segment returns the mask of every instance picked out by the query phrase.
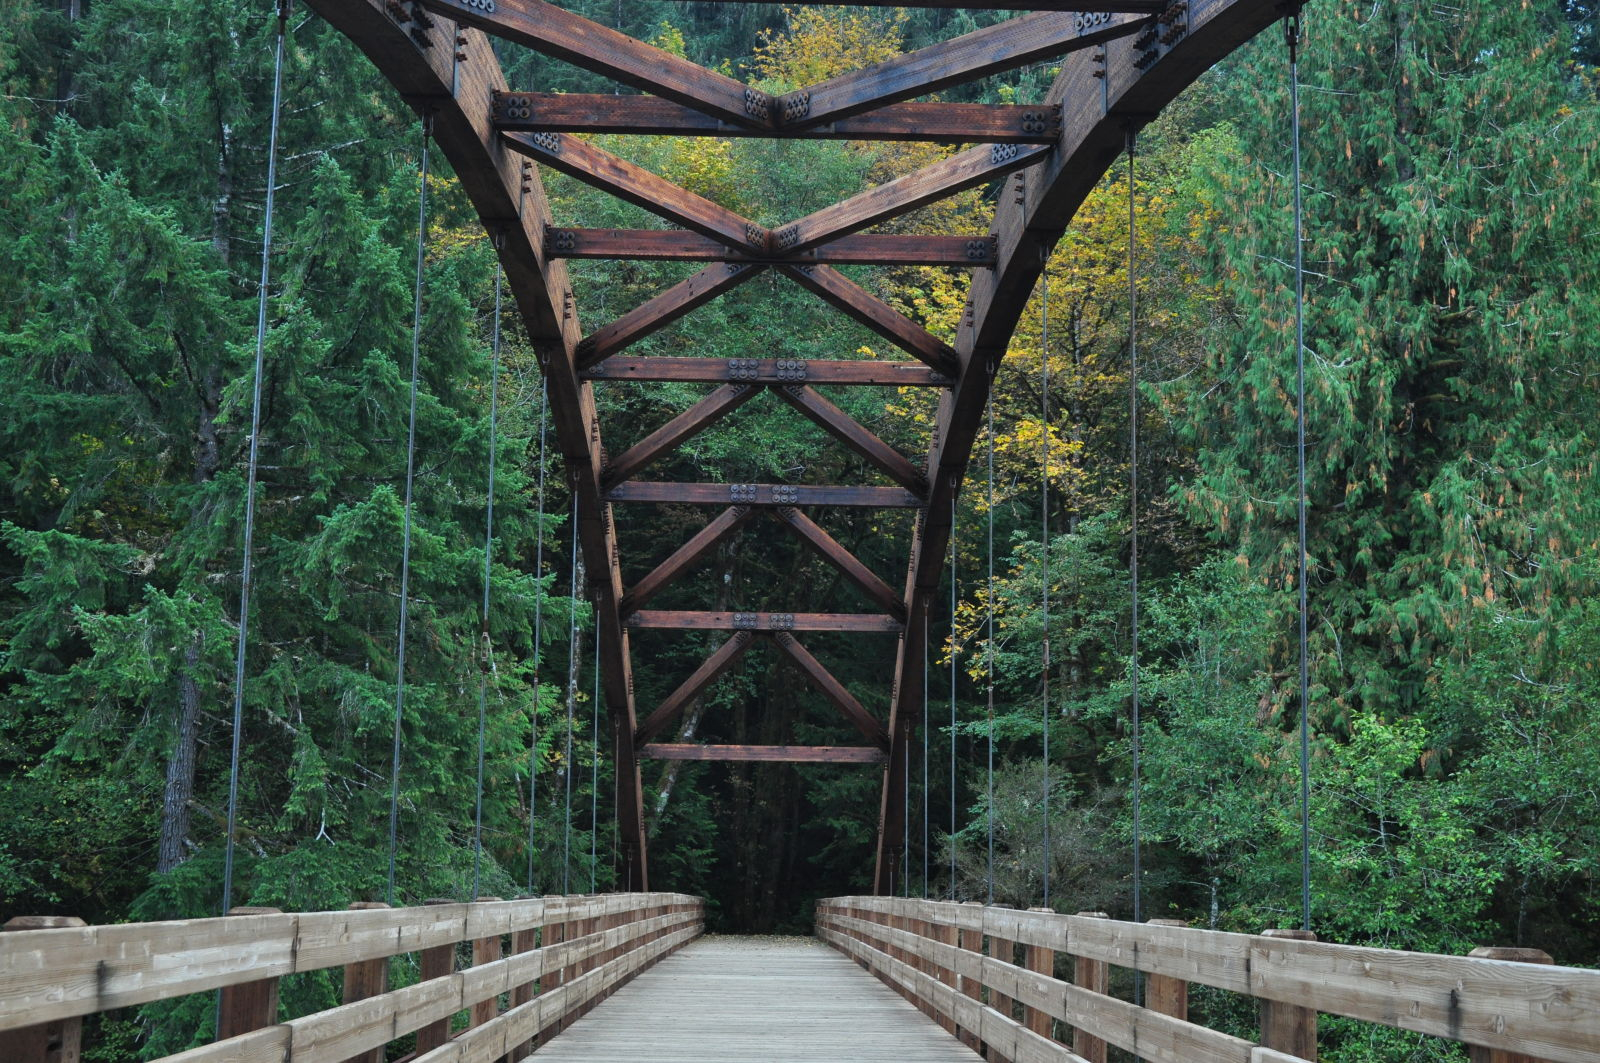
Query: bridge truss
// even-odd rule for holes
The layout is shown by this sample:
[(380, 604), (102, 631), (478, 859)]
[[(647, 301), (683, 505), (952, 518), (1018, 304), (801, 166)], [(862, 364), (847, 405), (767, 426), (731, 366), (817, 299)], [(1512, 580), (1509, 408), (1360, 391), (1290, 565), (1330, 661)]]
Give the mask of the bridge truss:
[[(429, 125), (491, 237), (547, 380), (554, 426), (578, 513), (578, 534), (596, 614), (603, 689), (615, 746), (622, 888), (649, 889), (639, 761), (648, 757), (883, 764), (874, 890), (891, 893), (898, 883), (910, 739), (924, 696), (923, 658), (929, 611), (943, 573), (952, 515), (997, 368), (1044, 264), (1077, 208), (1137, 130), (1209, 66), (1288, 12), (1283, 0), (1075, 0), (1070, 10), (1037, 10), (1041, 0), (993, 0), (977, 6), (1030, 12), (950, 40), (780, 96), (769, 94), (539, 0), (309, 0), (311, 6), (357, 45)], [(764, 227), (573, 135), (588, 132), (694, 136), (926, 141), (976, 146), (776, 228)], [(902, 361), (826, 361), (760, 357), (734, 360), (629, 356), (630, 346), (768, 270), (781, 275), (907, 352)], [(646, 609), (650, 600), (760, 511), (774, 516), (881, 608), (878, 614), (689, 612)], [(636, 479), (640, 471), (765, 389), (885, 475), (893, 486), (671, 483)], [(857, 747), (673, 746), (652, 741), (759, 638), (770, 639), (863, 735)], [(841, 264), (942, 265), (972, 269), (970, 297), (953, 343), (944, 341), (835, 270)], [(704, 269), (621, 317), (585, 332), (565, 260), (584, 257), (705, 262)], [(919, 462), (900, 453), (827, 399), (815, 386), (935, 387), (942, 393), (927, 453)], [(608, 454), (592, 389), (612, 380), (714, 384), (706, 398), (620, 454)], [(898, 635), (887, 721), (875, 717), (802, 644), (806, 631), (874, 631)], [(643, 714), (635, 702), (629, 632), (645, 628), (730, 631), (730, 636), (675, 692)], [(717, 515), (648, 575), (628, 587), (622, 575), (616, 506), (654, 501), (705, 505)], [(917, 518), (899, 591), (838, 543), (808, 511), (836, 507), (913, 508)], [(557, 227), (539, 179), (541, 166), (559, 171), (652, 212), (678, 228), (622, 232)], [(645, 92), (625, 97), (510, 91), (491, 46), (497, 36)], [(873, 226), (964, 189), (1005, 181), (988, 232), (959, 237), (870, 234)], [(941, 89), (1041, 61), (1059, 62), (1059, 74), (1043, 101), (1012, 105), (915, 102)], [(920, 6), (974, 6), (964, 0), (925, 0)]]

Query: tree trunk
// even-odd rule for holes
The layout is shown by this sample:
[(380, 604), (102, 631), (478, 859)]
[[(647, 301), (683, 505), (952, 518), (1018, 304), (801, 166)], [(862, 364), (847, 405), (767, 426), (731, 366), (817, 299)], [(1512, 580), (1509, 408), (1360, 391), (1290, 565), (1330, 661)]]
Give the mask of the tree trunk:
[(168, 759), (158, 846), (157, 872), (169, 872), (183, 862), (190, 826), (190, 803), (193, 795), (200, 702), (200, 690), (195, 674), (203, 658), (205, 633), (200, 629), (194, 635), (184, 655), (184, 669), (179, 684), (179, 708), (176, 736)]

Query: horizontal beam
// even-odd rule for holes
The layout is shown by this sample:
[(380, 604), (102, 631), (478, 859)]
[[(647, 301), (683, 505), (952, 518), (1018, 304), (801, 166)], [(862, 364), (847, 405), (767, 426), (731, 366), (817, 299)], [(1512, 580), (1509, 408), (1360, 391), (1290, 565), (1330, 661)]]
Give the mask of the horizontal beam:
[(610, 488), (604, 492), (603, 499), (608, 502), (775, 506), (798, 506), (821, 505), (882, 509), (897, 508), (921, 508), (924, 500), (916, 493), (895, 487), (688, 483), (630, 481)]
[(652, 95), (621, 96), (604, 94), (508, 92), (495, 95), (492, 112), (496, 129), (503, 132), (554, 132), (803, 139), (836, 139), (860, 141), (911, 141), (960, 144), (1000, 142), (1050, 144), (1060, 135), (1060, 107), (1049, 105), (912, 102), (892, 104), (849, 118), (814, 127), (761, 129), (724, 122), (698, 109)]
[[(1158, 13), (1167, 6), (1168, 0), (975, 0), (876, 0), (851, 0), (850, 6), (867, 7), (912, 7), (936, 9), (995, 10), (1060, 10), (1090, 13)], [(709, 3), (746, 3), (750, 0), (703, 0)]]
[(815, 264), (937, 266), (968, 268), (994, 265), (996, 244), (990, 236), (849, 235), (796, 254), (776, 255), (732, 250), (723, 242), (688, 231), (645, 229), (586, 229), (552, 228), (545, 231), (544, 251), (548, 258), (636, 260), (645, 261), (715, 261), (761, 264), (811, 265)]
[(951, 387), (953, 380), (918, 362), (865, 360), (855, 361), (737, 358), (733, 359), (663, 356), (612, 356), (579, 373), (582, 380), (603, 381), (718, 383), (736, 381), (773, 385), (800, 383), (853, 386), (924, 387)]
[(870, 633), (899, 633), (903, 627), (895, 617), (877, 614), (799, 613), (639, 610), (625, 616), (625, 626), (637, 629), (672, 630), (720, 630), (743, 631), (824, 631)]
[(735, 125), (761, 125), (771, 108), (770, 97), (735, 80), (541, 0), (420, 0), (422, 6), (449, 18), (628, 85), (691, 106)]
[(881, 764), (887, 754), (875, 747), (764, 745), (710, 745), (657, 743), (644, 745), (639, 751), (644, 758), (656, 760), (810, 763), (843, 764)]

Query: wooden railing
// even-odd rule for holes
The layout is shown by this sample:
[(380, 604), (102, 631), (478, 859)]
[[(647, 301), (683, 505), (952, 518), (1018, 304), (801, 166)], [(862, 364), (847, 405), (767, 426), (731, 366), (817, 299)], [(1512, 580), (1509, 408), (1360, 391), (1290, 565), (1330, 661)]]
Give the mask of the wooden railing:
[[(1474, 1063), (1600, 1063), (1600, 971), (1550, 966), (1548, 957), (1533, 950), (1481, 949), (1468, 958), (1325, 944), (1298, 930), (1251, 935), (1200, 930), (1167, 921), (1139, 924), (1113, 921), (1096, 912), (1070, 916), (1052, 912), (878, 897), (846, 897), (818, 902), (817, 935), (851, 956), (993, 1061), (1007, 1063), (1105, 1063), (1108, 1043), (1153, 1063), (1285, 1063), (1315, 1059), (1318, 1013), (1338, 1015), (1467, 1044)], [(1254, 1042), (1188, 1022), (1188, 985), (1212, 986), (1257, 999), (1261, 1028)], [(1111, 967), (1138, 970), (1144, 980), (1144, 1007), (1109, 995)]]
[[(99, 1012), (221, 989), (219, 1041), (165, 1059), (171, 1063), (382, 1063), (390, 1042), (416, 1033), (412, 1063), (465, 1063), (520, 1058), (651, 964), (703, 932), (704, 902), (686, 895), (651, 893), (451, 903), (397, 909), (361, 903), (346, 911), (287, 914), (271, 909), (236, 909), (229, 917), (88, 927), (76, 920), (14, 918), (0, 935), (0, 1062), (76, 1061), (83, 1017)], [(285, 975), (343, 967), (344, 1005), (280, 1023), (277, 982)], [(388, 989), (390, 958), (414, 952), (421, 980), (402, 989)], [(457, 956), (470, 948), (471, 965), (457, 970)], [(459, 1012), (470, 1012), (465, 1028), (451, 1030)]]

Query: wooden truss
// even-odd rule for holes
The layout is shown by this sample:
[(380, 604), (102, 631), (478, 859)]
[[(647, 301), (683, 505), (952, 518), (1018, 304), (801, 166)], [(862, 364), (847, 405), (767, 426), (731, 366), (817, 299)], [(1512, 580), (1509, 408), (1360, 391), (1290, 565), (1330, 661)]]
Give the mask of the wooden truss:
[[(547, 377), (553, 420), (578, 512), (578, 536), (591, 580), (606, 702), (616, 750), (622, 887), (649, 889), (638, 758), (881, 764), (884, 770), (874, 885), (879, 894), (898, 889), (909, 738), (923, 699), (923, 648), (949, 542), (953, 501), (961, 487), (996, 368), (1048, 255), (1083, 199), (1124, 148), (1125, 139), (1207, 68), (1285, 13), (1281, 0), (1078, 0), (1068, 9), (1037, 10), (891, 60), (776, 97), (538, 0), (308, 0), (358, 46), (411, 105), (423, 114), (490, 234)], [(702, 136), (925, 141), (976, 145), (931, 166), (775, 228), (764, 227), (573, 135), (597, 132)], [(625, 352), (636, 343), (765, 271), (773, 271), (903, 349), (909, 361), (830, 361), (640, 357)], [(889, 479), (892, 486), (672, 483), (637, 479), (651, 464), (766, 389)], [(874, 614), (660, 611), (645, 606), (718, 543), (759, 515), (779, 521), (882, 611)], [(772, 643), (862, 735), (865, 745), (838, 747), (681, 745), (652, 741), (759, 639)], [(832, 268), (843, 264), (940, 265), (973, 270), (970, 301), (957, 335), (947, 343)], [(629, 258), (705, 262), (700, 272), (586, 336), (565, 265), (570, 258)], [(939, 387), (943, 392), (925, 460), (903, 456), (828, 400), (815, 386)], [(608, 380), (714, 384), (708, 397), (608, 461), (592, 389)], [(641, 628), (730, 631), (730, 637), (642, 722), (634, 700), (629, 631)], [(631, 588), (623, 584), (614, 504), (666, 502), (710, 505), (719, 511), (700, 531)], [(903, 586), (896, 590), (831, 537), (806, 509), (841, 506), (918, 510)], [(875, 632), (894, 636), (896, 658), (886, 720), (862, 704), (800, 641), (807, 631)], [(619, 231), (557, 228), (539, 180), (539, 166), (558, 170), (658, 215), (672, 229)], [(644, 95), (605, 96), (508, 91), (490, 37), (501, 37), (640, 90)], [(872, 227), (960, 190), (1006, 182), (987, 231), (963, 237), (873, 234)], [(1045, 100), (997, 107), (917, 100), (946, 87), (1044, 60), (1060, 66)], [(973, 7), (967, 0), (863, 0), (865, 5)], [(988, 0), (987, 8), (1038, 9), (1040, 0)]]

